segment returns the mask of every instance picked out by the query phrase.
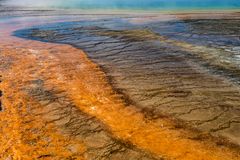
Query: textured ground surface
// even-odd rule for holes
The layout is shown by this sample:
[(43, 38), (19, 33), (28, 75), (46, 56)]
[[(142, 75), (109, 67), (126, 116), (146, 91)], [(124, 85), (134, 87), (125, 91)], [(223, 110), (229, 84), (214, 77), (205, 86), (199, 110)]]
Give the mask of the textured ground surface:
[(240, 144), (240, 98), (240, 90), (239, 86), (240, 74), (240, 44), (239, 33), (240, 15), (236, 13), (231, 16), (215, 15), (215, 19), (206, 18), (204, 14), (196, 15), (191, 18), (180, 18), (176, 20), (168, 21), (159, 21), (158, 17), (152, 17), (157, 19), (153, 22), (145, 22), (149, 17), (143, 17), (141, 23), (128, 23), (134, 18), (106, 18), (102, 20), (83, 21), (70, 23), (61, 23), (39, 27), (35, 27), (31, 30), (16, 32), (23, 36), (32, 36), (41, 40), (63, 43), (68, 43), (84, 50), (90, 58), (101, 65), (111, 79), (112, 84), (116, 88), (142, 109), (151, 113), (150, 118), (156, 118), (160, 115), (169, 115), (182, 120), (199, 130), (216, 135), (220, 135), (226, 137), (235, 143)]
[[(189, 51), (185, 44), (153, 34), (147, 30), (113, 31), (105, 28), (93, 27), (74, 28), (74, 34), (80, 33), (83, 37), (77, 36), (83, 48), (93, 60), (102, 65), (112, 79), (113, 86), (119, 89), (129, 97), (129, 104), (124, 96), (113, 90), (105, 74), (98, 66), (88, 59), (84, 52), (71, 46), (63, 44), (46, 43), (18, 38), (11, 35), (13, 31), (32, 26), (52, 22), (67, 21), (62, 17), (26, 17), (33, 13), (26, 13), (24, 18), (16, 17), (1, 19), (0, 24), (0, 33), (3, 38), (0, 39), (1, 108), (0, 117), (0, 159), (26, 160), (31, 159), (108, 159), (115, 160), (174, 159), (197, 160), (205, 159), (214, 160), (239, 159), (239, 151), (237, 147), (230, 145), (223, 139), (216, 139), (206, 134), (186, 129), (182, 123), (176, 123), (171, 118), (161, 115), (173, 113), (163, 109), (160, 103), (166, 103), (174, 109), (178, 103), (182, 108), (188, 107), (190, 99), (187, 95), (192, 97), (193, 102), (199, 101), (199, 107), (203, 106), (200, 95), (198, 100), (196, 95), (202, 92), (206, 93), (205, 97), (209, 97), (214, 90), (218, 99), (224, 98), (223, 93), (230, 97), (232, 108), (235, 109), (238, 99), (234, 101), (232, 97), (238, 93), (236, 79), (230, 81), (224, 76), (212, 76), (201, 67), (192, 64), (196, 57), (188, 55), (185, 59), (184, 55)], [(39, 32), (39, 30), (33, 34), (39, 34), (43, 37), (63, 38), (65, 37), (48, 31)], [(185, 87), (197, 82), (202, 86), (193, 93), (189, 88), (187, 92)], [(79, 20), (84, 21), (97, 18), (93, 15), (79, 16)], [(158, 68), (160, 72), (154, 73), (156, 69), (151, 69), (151, 64), (162, 64), (163, 68)], [(214, 98), (210, 98), (205, 107), (214, 103), (218, 104)], [(129, 16), (136, 23), (143, 22), (141, 18)], [(67, 17), (68, 21), (77, 20), (76, 15)], [(191, 71), (189, 75), (183, 74), (185, 69)], [(152, 83), (152, 88), (146, 93), (149, 83)], [(223, 114), (236, 113), (227, 110)], [(192, 63), (186, 63), (188, 59), (193, 60)], [(227, 86), (226, 91), (220, 87)], [(115, 52), (123, 53), (115, 56)], [(149, 56), (142, 57), (147, 52)], [(11, 14), (4, 12), (4, 16)], [(104, 20), (110, 16), (103, 16)], [(156, 57), (154, 62), (151, 56)], [(220, 86), (214, 88), (213, 84)], [(153, 99), (158, 99), (155, 104)], [(213, 87), (201, 87), (204, 85)]]

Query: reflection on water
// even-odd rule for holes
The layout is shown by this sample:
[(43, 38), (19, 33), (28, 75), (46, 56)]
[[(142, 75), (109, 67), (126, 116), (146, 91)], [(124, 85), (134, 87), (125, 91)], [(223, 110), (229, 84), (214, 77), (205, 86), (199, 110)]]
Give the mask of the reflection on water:
[(161, 115), (165, 114), (173, 116), (200, 130), (227, 137), (240, 145), (240, 139), (239, 135), (240, 129), (240, 98), (239, 81), (240, 75), (239, 47), (240, 44), (239, 35), (240, 20), (238, 15), (229, 19), (186, 19), (170, 21), (157, 21), (145, 23), (131, 23), (131, 18), (106, 18), (103, 20), (97, 20), (74, 22), (58, 23), (45, 26), (35, 27), (30, 30), (22, 30), (15, 33), (18, 36), (27, 38), (30, 36), (35, 39), (46, 41), (71, 44), (84, 50), (93, 61), (98, 63), (108, 75), (113, 86), (121, 93), (128, 97), (131, 102), (136, 104), (148, 114), (151, 114), (150, 118), (156, 118)]

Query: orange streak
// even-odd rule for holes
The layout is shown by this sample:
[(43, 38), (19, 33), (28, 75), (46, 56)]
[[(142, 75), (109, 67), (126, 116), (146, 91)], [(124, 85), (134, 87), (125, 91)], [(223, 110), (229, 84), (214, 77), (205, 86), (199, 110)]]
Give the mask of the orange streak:
[[(142, 113), (137, 111), (137, 107), (133, 106), (126, 106), (119, 96), (115, 93), (107, 82), (105, 74), (100, 70), (98, 66), (90, 61), (83, 52), (68, 45), (57, 45), (14, 38), (8, 35), (7, 34), (6, 41), (1, 44), (0, 48), (5, 48), (7, 52), (2, 52), (8, 57), (16, 58), (15, 67), (9, 70), (7, 74), (15, 74), (20, 83), (22, 78), (25, 81), (32, 79), (30, 70), (24, 70), (26, 67), (36, 69), (38, 74), (44, 78), (46, 88), (56, 88), (65, 91), (68, 97), (75, 103), (78, 108), (88, 114), (96, 117), (105, 124), (115, 137), (127, 142), (131, 143), (136, 146), (157, 155), (163, 156), (170, 159), (187, 160), (236, 160), (240, 158), (239, 153), (236, 153), (225, 147), (219, 147), (210, 142), (202, 142), (188, 139), (187, 135), (192, 134), (188, 131), (184, 130), (178, 130), (174, 128), (172, 122), (165, 119), (162, 119), (157, 122), (147, 120)], [(5, 92), (10, 92), (11, 86), (5, 87)], [(12, 78), (6, 80), (11, 84)], [(36, 68), (35, 65), (40, 65), (42, 68)], [(6, 104), (10, 107), (11, 107), (11, 104)], [(19, 97), (13, 97), (17, 99)]]

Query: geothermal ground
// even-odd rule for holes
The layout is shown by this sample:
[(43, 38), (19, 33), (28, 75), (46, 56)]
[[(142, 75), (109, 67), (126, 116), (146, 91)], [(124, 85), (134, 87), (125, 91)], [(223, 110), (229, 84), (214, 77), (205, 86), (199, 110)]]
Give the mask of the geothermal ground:
[(112, 15), (105, 14), (97, 15), (63, 11), (6, 8), (1, 10), (0, 27), (0, 71), (1, 76), (0, 93), (1, 98), (0, 127), (0, 159), (27, 159), (82, 159), (93, 160), (97, 159), (124, 160), (164, 159), (195, 160), (223, 160), (240, 159), (239, 147), (240, 143), (240, 82), (240, 43), (239, 34), (240, 14), (235, 12), (218, 13), (152, 14), (124, 14), (116, 13)]

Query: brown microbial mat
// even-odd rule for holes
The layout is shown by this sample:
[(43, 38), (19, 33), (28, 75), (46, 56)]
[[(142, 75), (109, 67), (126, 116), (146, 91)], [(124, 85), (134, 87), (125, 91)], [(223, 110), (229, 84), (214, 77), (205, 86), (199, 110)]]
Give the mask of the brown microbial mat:
[(239, 30), (240, 14), (235, 12), (213, 14), (214, 19), (208, 19), (208, 13), (164, 14), (151, 14), (135, 15), (129, 14), (99, 15), (61, 12), (62, 16), (58, 16), (58, 11), (13, 11), (3, 11), (0, 20), (0, 73), (4, 78), (1, 82), (1, 104), (5, 108), (0, 114), (0, 159), (26, 160), (31, 159), (51, 159), (124, 160), (172, 159), (183, 160), (240, 160), (239, 146), (240, 142), (240, 87)]

